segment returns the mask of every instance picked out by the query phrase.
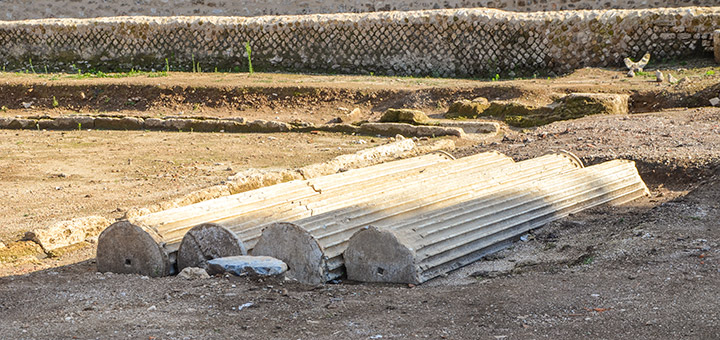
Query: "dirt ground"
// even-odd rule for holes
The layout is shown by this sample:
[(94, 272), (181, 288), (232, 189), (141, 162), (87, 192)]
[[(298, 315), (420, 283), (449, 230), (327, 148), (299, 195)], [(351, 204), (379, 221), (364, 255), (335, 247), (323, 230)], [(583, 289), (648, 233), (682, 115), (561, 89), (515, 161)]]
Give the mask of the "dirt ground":
[[(432, 116), (440, 117), (455, 100), (482, 97), (490, 99), (515, 100), (529, 104), (544, 105), (571, 92), (597, 92), (630, 94), (630, 112), (652, 112), (668, 108), (709, 106), (708, 100), (717, 96), (720, 67), (707, 58), (687, 62), (659, 64), (634, 78), (627, 78), (621, 71), (585, 68), (563, 77), (542, 79), (513, 79), (494, 81), (479, 79), (449, 79), (402, 77), (318, 75), (261, 73), (248, 74), (244, 73), (129, 73), (112, 75), (84, 74), (80, 75), (29, 73), (0, 73), (0, 117), (31, 116), (58, 116), (72, 114), (101, 114), (121, 116), (162, 117), (242, 117), (249, 120), (262, 119), (323, 124), (357, 107), (362, 111), (361, 119), (377, 120), (385, 109), (403, 107), (422, 109)], [(671, 74), (680, 81), (674, 84), (655, 82), (654, 69), (661, 69), (667, 78)]]
[[(371, 119), (387, 106), (417, 107), (439, 116), (451, 99), (494, 94), (540, 102), (567, 91), (621, 92), (631, 94), (631, 115), (595, 116), (523, 130), (507, 128), (497, 138), (481, 142), (458, 141), (458, 156), (494, 149), (520, 160), (559, 150), (569, 150), (589, 164), (616, 158), (633, 159), (651, 190), (651, 196), (620, 207), (599, 207), (534, 230), (526, 240), (474, 264), (419, 286), (366, 284), (350, 282), (313, 286), (271, 279), (224, 277), (196, 280), (96, 273), (91, 243), (55, 257), (33, 254), (0, 264), (0, 338), (17, 339), (196, 339), (233, 337), (267, 339), (396, 339), (417, 338), (446, 339), (562, 339), (595, 338), (720, 339), (720, 269), (718, 258), (720, 203), (720, 109), (706, 107), (703, 101), (718, 95), (716, 77), (707, 73), (711, 67), (702, 63), (685, 71), (691, 79), (680, 85), (654, 84), (647, 76), (625, 80), (621, 71), (586, 69), (564, 78), (499, 82), (468, 80), (282, 75), (262, 75), (272, 81), (236, 101), (246, 109), (219, 104), (201, 114), (236, 116), (324, 122), (344, 111), (337, 107), (361, 107)], [(179, 196), (193, 190), (216, 184), (241, 169), (302, 166), (387, 141), (383, 138), (332, 134), (235, 134), (123, 131), (26, 131), (0, 130), (0, 192), (2, 196), (0, 241), (12, 245), (26, 230), (58, 220), (95, 214), (117, 219), (128, 209)], [(171, 96), (162, 104), (157, 88), (175, 89), (197, 87), (194, 75), (170, 75), (161, 87), (148, 84), (164, 78), (132, 77), (117, 79), (45, 80), (34, 75), (5, 75), (4, 89), (25, 89), (21, 98), (3, 96), (4, 116), (71, 113), (78, 110), (160, 116), (195, 104)], [(53, 108), (44, 103), (49, 93), (84, 93), (112, 83), (131, 89), (114, 97), (121, 99), (138, 90), (148, 99), (141, 109), (127, 109), (125, 104), (106, 109), (100, 101), (68, 100), (72, 108)], [(213, 74), (200, 79), (207, 98), (222, 98), (217, 92), (236, 92), (245, 85), (238, 74), (217, 87), (211, 86)], [(302, 79), (304, 88), (318, 88), (329, 95), (323, 101), (310, 95), (293, 105), (274, 91), (292, 89)], [(30, 98), (37, 102), (29, 109), (16, 107)], [(253, 108), (249, 99), (266, 98)]]

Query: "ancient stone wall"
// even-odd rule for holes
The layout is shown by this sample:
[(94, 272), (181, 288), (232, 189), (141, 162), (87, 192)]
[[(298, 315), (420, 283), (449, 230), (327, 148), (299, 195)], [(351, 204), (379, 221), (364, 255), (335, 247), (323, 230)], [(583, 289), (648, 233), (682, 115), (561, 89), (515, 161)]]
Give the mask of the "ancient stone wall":
[(431, 9), (474, 8), (480, 7), (501, 9), (511, 11), (544, 11), (590, 9), (632, 9), (698, 6), (718, 6), (717, 0), (534, 0), (446, 0), (442, 1), (388, 0), (383, 1), (371, 0), (269, 0), (265, 1), (253, 0), (143, 0), (125, 1), (91, 0), (2, 0), (0, 4), (0, 20), (17, 20), (51, 18), (88, 18), (122, 16), (248, 16), (314, 14), (329, 13), (424, 10)]
[(199, 62), (203, 70), (246, 70), (248, 64), (244, 43), (249, 42), (252, 48), (252, 62), (256, 70), (277, 71), (433, 76), (450, 76), (485, 77), (500, 73), (501, 77), (565, 72), (585, 66), (619, 66), (626, 55), (637, 59), (649, 51), (655, 59), (675, 59), (697, 55), (712, 56), (712, 31), (720, 25), (720, 7), (674, 9), (573, 11), (518, 13), (487, 9), (473, 9), (292, 16), (238, 17), (145, 17), (93, 19), (52, 19), (0, 23), (0, 60), (8, 70), (29, 69), (31, 59), (35, 70), (52, 69), (96, 69), (101, 70), (164, 69), (166, 58), (171, 69), (192, 69), (192, 61)]

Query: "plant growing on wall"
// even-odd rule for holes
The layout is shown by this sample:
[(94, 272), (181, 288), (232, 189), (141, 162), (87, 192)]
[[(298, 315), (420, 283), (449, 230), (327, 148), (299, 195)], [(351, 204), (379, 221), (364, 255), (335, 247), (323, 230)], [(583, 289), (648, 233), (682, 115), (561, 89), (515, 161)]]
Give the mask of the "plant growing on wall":
[(249, 74), (251, 74), (252, 75), (254, 71), (252, 66), (251, 55), (251, 48), (249, 42), (246, 41), (245, 44), (245, 48), (247, 53), (248, 61), (248, 68)]

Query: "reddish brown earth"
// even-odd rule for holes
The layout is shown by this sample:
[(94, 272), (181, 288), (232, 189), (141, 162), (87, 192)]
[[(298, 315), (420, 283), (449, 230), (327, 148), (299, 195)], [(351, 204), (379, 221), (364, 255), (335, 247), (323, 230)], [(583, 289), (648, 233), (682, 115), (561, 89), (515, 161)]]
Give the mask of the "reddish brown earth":
[[(92, 244), (49, 258), (35, 251), (0, 266), (0, 339), (112, 338), (155, 339), (256, 338), (261, 339), (405, 339), (409, 338), (456, 339), (540, 339), (617, 338), (698, 339), (720, 338), (719, 269), (720, 174), (717, 169), (720, 146), (720, 109), (701, 107), (619, 116), (595, 116), (523, 130), (506, 128), (498, 138), (482, 142), (459, 141), (458, 156), (494, 149), (520, 160), (561, 149), (573, 152), (589, 164), (616, 158), (634, 159), (651, 190), (651, 196), (621, 207), (602, 207), (583, 212), (534, 231), (528, 239), (482, 261), (416, 287), (343, 282), (315, 287), (269, 279), (222, 277), (190, 281), (174, 277), (151, 279), (133, 275), (100, 274), (95, 271)], [(94, 214), (118, 218), (124, 210), (176, 197), (193, 190), (218, 183), (233, 173), (249, 167), (292, 167), (320, 161), (382, 142), (386, 139), (335, 134), (223, 134), (105, 131), (24, 131), (0, 130), (0, 194), (3, 198), (0, 241), (19, 248), (26, 243), (13, 243), (25, 230), (54, 221)], [(238, 101), (249, 108), (207, 104), (203, 115), (291, 119), (320, 122), (338, 115), (337, 107), (361, 107), (370, 119), (387, 106), (417, 107), (438, 115), (451, 99), (495, 93), (541, 103), (566, 90), (631, 93), (636, 113), (704, 101), (717, 95), (716, 80), (704, 67), (686, 71), (694, 80), (683, 85), (657, 85), (644, 76), (628, 80), (618, 71), (584, 69), (566, 78), (493, 83), (465, 80), (283, 75), (259, 75), (272, 81), (259, 91), (302, 85), (327, 91), (327, 98), (308, 96), (294, 106), (287, 105), (291, 99), (260, 101), (255, 111), (247, 98)], [(141, 94), (161, 92), (160, 88), (211, 86), (215, 75), (193, 76), (49, 81), (32, 75), (6, 76), (6, 88), (32, 88), (38, 107), (27, 110), (11, 106), (19, 99), (3, 96), (4, 116), (67, 113), (72, 109), (46, 106), (47, 95), (55, 90), (57, 100), (76, 90), (75, 81), (91, 88), (116, 82), (130, 88), (127, 93), (111, 92), (118, 101), (142, 87)], [(160, 116), (195, 105), (186, 99), (146, 95), (148, 105), (130, 110), (119, 104), (106, 108), (94, 102), (68, 101), (74, 110)], [(225, 75), (230, 91), (239, 91), (246, 75)], [(369, 144), (352, 143), (361, 138)]]

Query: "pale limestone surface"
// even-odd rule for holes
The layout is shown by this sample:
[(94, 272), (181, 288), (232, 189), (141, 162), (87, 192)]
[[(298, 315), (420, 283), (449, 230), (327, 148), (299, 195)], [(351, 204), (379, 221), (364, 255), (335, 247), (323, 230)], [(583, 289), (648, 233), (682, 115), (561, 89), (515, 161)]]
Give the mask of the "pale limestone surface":
[(514, 11), (538, 11), (592, 9), (628, 9), (693, 6), (712, 6), (718, 3), (713, 0), (607, 0), (602, 1), (586, 0), (551, 0), (547, 1), (529, 0), (447, 0), (440, 2), (405, 0), (372, 1), (366, 0), (325, 1), (315, 0), (291, 0), (287, 1), (275, 0), (266, 1), (250, 0), (147, 0), (125, 1), (90, 0), (79, 1), (75, 0), (0, 0), (0, 20), (18, 20), (48, 18), (84, 18), (145, 15), (150, 16), (238, 16), (284, 15), (352, 12), (400, 11), (430, 9), (487, 7)]

